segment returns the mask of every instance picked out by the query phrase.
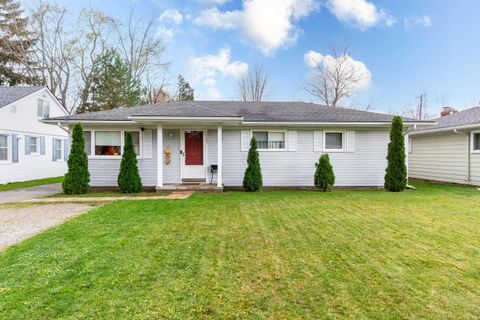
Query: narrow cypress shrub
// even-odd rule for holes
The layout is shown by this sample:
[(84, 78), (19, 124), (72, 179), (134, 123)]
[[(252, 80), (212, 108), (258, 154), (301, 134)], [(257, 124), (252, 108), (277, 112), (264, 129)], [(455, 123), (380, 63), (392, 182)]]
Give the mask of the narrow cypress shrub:
[(314, 179), (314, 184), (316, 188), (324, 192), (330, 190), (331, 186), (333, 186), (335, 182), (335, 177), (332, 166), (330, 162), (328, 154), (324, 154), (320, 156), (319, 163), (315, 163), (316, 169)]
[(135, 152), (131, 133), (127, 131), (125, 138), (125, 144), (123, 152), (122, 159), (120, 166), (120, 171), (117, 180), (119, 187), (123, 193), (137, 193), (142, 191), (142, 184), (137, 164), (137, 156)]
[(388, 163), (385, 176), (385, 188), (390, 191), (397, 192), (405, 190), (407, 183), (407, 172), (405, 154), (405, 149), (403, 133), (403, 123), (400, 116), (395, 116), (392, 122), (390, 134), (390, 142), (388, 146), (388, 153), (387, 157)]
[(84, 149), (84, 139), (82, 126), (78, 123), (73, 127), (71, 149), (68, 161), (68, 171), (65, 175), (65, 177), (62, 185), (64, 194), (82, 194), (88, 192), (90, 177), (88, 170), (88, 160), (87, 155)]
[(247, 162), (247, 166), (244, 177), (243, 182), (243, 187), (245, 191), (250, 192), (259, 191), (263, 184), (263, 182), (260, 164), (258, 151), (257, 150), (257, 143), (255, 137), (252, 137), (250, 144), (250, 148), (248, 154)]

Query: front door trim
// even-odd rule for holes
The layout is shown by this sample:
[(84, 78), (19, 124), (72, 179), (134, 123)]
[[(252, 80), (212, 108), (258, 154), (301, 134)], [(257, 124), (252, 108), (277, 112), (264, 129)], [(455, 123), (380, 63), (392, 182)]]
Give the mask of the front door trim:
[(186, 158), (185, 153), (185, 131), (202, 131), (203, 141), (203, 168), (202, 170), (203, 174), (201, 178), (207, 180), (207, 172), (206, 168), (207, 158), (207, 129), (203, 128), (181, 128), (180, 141), (181, 158), (180, 169), (180, 180), (192, 178), (186, 176), (185, 171), (185, 166), (186, 166), (185, 162)]

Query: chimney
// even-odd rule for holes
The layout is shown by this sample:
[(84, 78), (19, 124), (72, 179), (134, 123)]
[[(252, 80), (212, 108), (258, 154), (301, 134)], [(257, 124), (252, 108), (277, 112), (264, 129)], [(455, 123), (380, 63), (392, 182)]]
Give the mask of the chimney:
[(455, 108), (451, 107), (443, 107), (441, 113), (440, 112), (441, 117), (456, 113), (457, 112), (458, 112)]

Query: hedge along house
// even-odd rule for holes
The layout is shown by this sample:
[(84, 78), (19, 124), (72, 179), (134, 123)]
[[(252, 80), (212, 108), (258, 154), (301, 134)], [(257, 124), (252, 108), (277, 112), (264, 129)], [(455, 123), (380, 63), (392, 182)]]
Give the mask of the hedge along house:
[(408, 154), (410, 171), (410, 176), (412, 177), (436, 181), (475, 185), (480, 186), (480, 107), (473, 108), (457, 112), (449, 108), (445, 108), (440, 118), (435, 119), (436, 124), (433, 126), (420, 128), (409, 134), (410, 145)]
[[(258, 142), (264, 185), (268, 187), (312, 187), (316, 162), (322, 153), (329, 153), (336, 177), (336, 186), (383, 186), (390, 124), (393, 116), (383, 114), (340, 108), (333, 108), (305, 102), (260, 102), (254, 103), (219, 101), (182, 101), (58, 117), (44, 120), (53, 123), (60, 122), (70, 128), (79, 121), (85, 130), (86, 150), (88, 155), (92, 186), (115, 186), (126, 132), (132, 132), (139, 161), (139, 168), (144, 186), (155, 186), (158, 190), (180, 188), (187, 183), (197, 183), (206, 188), (241, 187), (250, 140), (253, 135)], [(405, 119), (406, 129), (423, 122)]]

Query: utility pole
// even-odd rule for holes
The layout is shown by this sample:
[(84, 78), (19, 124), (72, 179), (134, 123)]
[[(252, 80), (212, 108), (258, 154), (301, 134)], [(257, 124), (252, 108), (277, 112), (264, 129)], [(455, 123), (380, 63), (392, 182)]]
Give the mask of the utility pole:
[(425, 102), (426, 98), (426, 94), (425, 92), (414, 98), (419, 99), (419, 104), (417, 114), (418, 120), (422, 120), (422, 118), (426, 112), (424, 112), (426, 108), (426, 104)]

